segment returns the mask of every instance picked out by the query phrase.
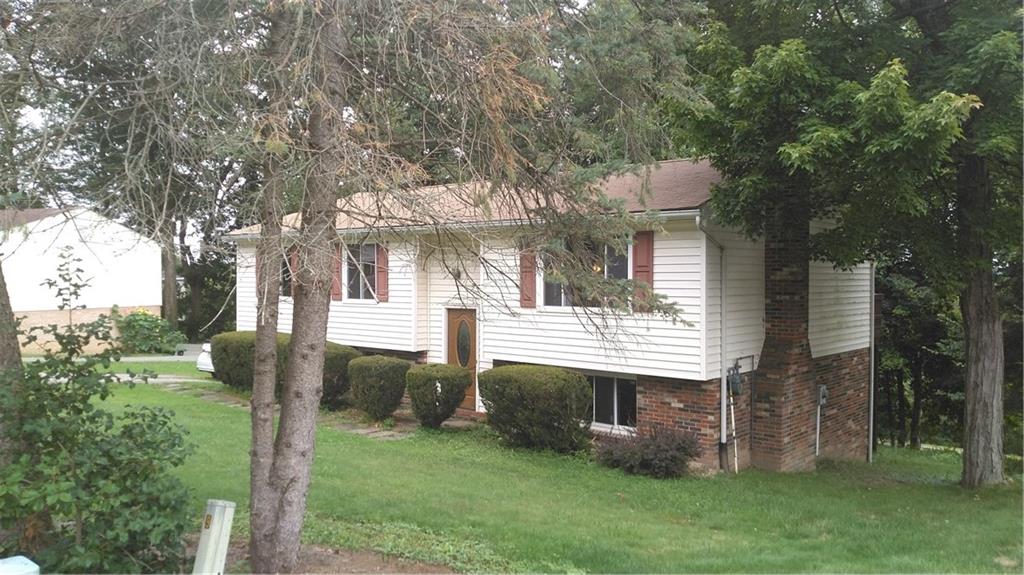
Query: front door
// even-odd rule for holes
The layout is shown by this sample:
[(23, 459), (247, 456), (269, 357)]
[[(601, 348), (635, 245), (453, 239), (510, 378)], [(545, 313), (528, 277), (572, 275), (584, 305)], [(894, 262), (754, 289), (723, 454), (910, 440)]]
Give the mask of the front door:
[(475, 381), (477, 349), (476, 338), (475, 310), (467, 309), (448, 309), (447, 314), (447, 363), (453, 364), (468, 368), (473, 374), (473, 383), (467, 388), (465, 398), (460, 406), (465, 409), (476, 410), (476, 390)]

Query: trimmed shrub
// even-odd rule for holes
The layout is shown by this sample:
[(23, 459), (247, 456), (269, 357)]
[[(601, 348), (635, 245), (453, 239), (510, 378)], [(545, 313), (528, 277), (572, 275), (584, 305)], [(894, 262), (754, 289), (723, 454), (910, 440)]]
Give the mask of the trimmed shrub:
[(145, 309), (138, 309), (123, 315), (115, 305), (111, 315), (119, 333), (118, 342), (122, 351), (126, 354), (174, 353), (178, 346), (188, 341), (181, 332), (172, 329), (167, 321), (159, 316), (151, 313)]
[(566, 453), (580, 450), (586, 445), (590, 437), (588, 429), (592, 399), (591, 389), (583, 375), (573, 370), (554, 367), (525, 365), (498, 366), (479, 375), (479, 386), (489, 425), (511, 445), (553, 450)]
[(689, 462), (700, 456), (701, 450), (697, 436), (693, 433), (658, 427), (641, 429), (636, 435), (622, 437), (605, 437), (600, 440), (596, 452), (596, 460), (607, 467), (623, 469), (626, 473), (651, 476), (657, 478), (674, 478), (686, 474)]
[(405, 391), (406, 381), (406, 373), (411, 367), (411, 362), (393, 357), (376, 355), (361, 357), (352, 360), (348, 366), (349, 379), (351, 383), (353, 404), (378, 422), (391, 416), (398, 407)]
[[(251, 390), (254, 376), (254, 360), (255, 332), (229, 332), (215, 335), (211, 340), (211, 357), (217, 378), (228, 386), (241, 390)], [(321, 405), (334, 410), (344, 404), (342, 397), (349, 391), (348, 368), (349, 361), (361, 355), (356, 349), (330, 342), (326, 343)], [(283, 384), (288, 355), (289, 334), (277, 334), (277, 354), (276, 377), (278, 390)]]
[(465, 397), (467, 387), (472, 384), (472, 372), (465, 368), (448, 364), (413, 365), (406, 374), (406, 386), (414, 414), (424, 427), (436, 428), (453, 414)]

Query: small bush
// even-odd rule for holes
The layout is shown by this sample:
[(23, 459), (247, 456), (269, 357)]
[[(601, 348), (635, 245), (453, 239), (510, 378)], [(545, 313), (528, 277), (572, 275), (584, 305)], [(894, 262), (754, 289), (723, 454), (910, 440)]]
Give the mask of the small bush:
[(596, 456), (598, 462), (608, 467), (621, 469), (627, 473), (643, 475), (659, 478), (670, 478), (682, 476), (687, 472), (689, 462), (698, 457), (701, 451), (698, 439), (695, 434), (666, 428), (656, 428), (641, 429), (636, 435), (624, 437), (606, 437), (601, 439), (597, 447)]
[(348, 364), (349, 381), (351, 382), (352, 396), (355, 406), (365, 412), (376, 421), (381, 421), (391, 416), (398, 407), (404, 394), (406, 382), (406, 372), (411, 368), (411, 363), (405, 360), (386, 356), (367, 356), (354, 359)]
[(545, 366), (513, 365), (499, 367), (483, 372), (479, 377), (479, 389), (488, 414), (488, 423), (496, 432), (513, 445), (553, 450), (559, 452), (574, 452), (584, 447), (589, 439), (588, 425), (592, 403), (591, 389), (583, 375), (573, 370)]
[[(24, 553), (40, 564), (43, 572), (115, 573), (138, 572), (181, 572), (185, 535), (191, 525), (191, 495), (176, 472), (193, 450), (185, 439), (186, 432), (172, 412), (160, 407), (132, 407), (107, 411), (109, 395), (117, 392), (118, 377), (106, 370), (118, 355), (109, 345), (113, 326), (107, 315), (90, 322), (32, 327), (22, 334), (28, 342), (40, 338), (56, 341), (60, 349), (46, 349), (43, 358), (25, 364), (15, 386), (0, 376), (0, 443), (5, 447), (5, 462), (0, 467), (0, 557)], [(67, 248), (61, 252), (57, 280), (46, 282), (58, 290), (60, 310), (71, 310), (86, 284), (77, 270), (79, 261)], [(84, 351), (96, 343), (103, 351), (92, 356)], [(132, 386), (143, 379), (133, 377), (127, 383)]]
[(143, 309), (138, 309), (123, 316), (115, 306), (112, 316), (119, 332), (118, 342), (122, 351), (126, 353), (173, 353), (179, 344), (184, 344), (187, 340), (181, 332), (172, 329), (166, 320)]
[[(251, 390), (254, 376), (254, 362), (255, 332), (228, 332), (214, 336), (211, 340), (211, 357), (217, 378), (228, 386), (241, 390)], [(321, 405), (334, 410), (344, 404), (342, 397), (349, 390), (348, 369), (349, 361), (361, 355), (356, 349), (330, 342), (326, 343)], [(277, 354), (276, 377), (278, 389), (283, 385), (288, 356), (289, 334), (277, 334)]]
[(472, 372), (459, 366), (446, 364), (413, 365), (406, 374), (406, 385), (414, 414), (424, 427), (436, 428), (453, 414), (465, 397), (466, 390), (472, 383)]

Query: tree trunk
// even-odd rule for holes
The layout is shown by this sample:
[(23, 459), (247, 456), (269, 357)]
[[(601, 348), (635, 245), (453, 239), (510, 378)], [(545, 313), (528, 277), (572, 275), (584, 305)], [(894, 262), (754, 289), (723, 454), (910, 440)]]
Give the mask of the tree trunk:
[(177, 298), (177, 260), (173, 226), (172, 222), (172, 229), (161, 240), (162, 291), (162, 316), (170, 325), (172, 329), (177, 329), (178, 323)]
[(923, 386), (923, 366), (922, 362), (919, 358), (915, 364), (914, 370), (912, 374), (911, 388), (912, 396), (910, 430), (910, 444), (913, 449), (921, 449), (921, 442), (920, 427), (924, 393)]
[(906, 416), (907, 416), (905, 387), (902, 373), (897, 379), (896, 393), (897, 405), (898, 424), (897, 439), (899, 447), (904, 447), (907, 442), (907, 427)]
[(270, 477), (270, 482), (278, 499), (274, 544), (279, 570), (289, 572), (296, 569), (314, 454), (316, 420), (321, 395), (324, 357), (333, 268), (333, 253), (336, 240), (337, 192), (345, 151), (341, 143), (345, 127), (342, 116), (345, 103), (341, 56), (345, 53), (341, 2), (326, 2), (313, 9), (313, 26), (317, 42), (313, 50), (311, 82), (321, 91), (312, 98), (307, 128), (311, 156), (303, 199), (299, 240), (299, 264), (294, 280), (295, 290), (292, 332), (281, 400), (281, 412)]
[[(277, 433), (272, 446), (273, 365), (270, 348), (276, 344), (267, 325), (257, 335), (259, 379), (254, 382), (253, 407), (252, 502), (253, 509), (251, 551), (254, 572), (288, 572), (296, 569), (313, 461), (316, 421), (322, 389), (323, 368), (333, 264), (337, 191), (344, 151), (339, 142), (343, 131), (344, 89), (340, 55), (344, 54), (340, 4), (324, 3), (313, 9), (316, 45), (313, 49), (311, 83), (323, 91), (312, 98), (307, 128), (310, 158), (302, 204), (301, 227), (298, 240), (299, 266), (294, 275), (295, 291), (291, 336)], [(270, 299), (269, 275), (277, 286), (278, 260), (266, 252), (273, 247), (268, 235), (281, 232), (276, 220), (281, 214), (265, 212), (262, 243), (263, 269), (260, 289), (266, 289), (264, 308)], [(293, 25), (285, 9), (272, 9), (270, 49), (272, 61), (284, 64), (282, 53)], [(282, 177), (282, 167), (271, 160), (267, 168), (272, 178)], [(277, 93), (271, 95), (272, 102), (286, 107), (280, 84), (276, 84)], [(280, 201), (276, 185), (272, 184), (276, 199)]]
[(896, 430), (897, 426), (896, 411), (896, 387), (897, 381), (892, 372), (889, 372), (887, 394), (887, 407), (889, 423), (889, 441), (890, 447), (896, 447)]
[(962, 485), (966, 487), (979, 487), (1003, 483), (1003, 386), (1004, 356), (1002, 323), (993, 275), (993, 254), (987, 235), (992, 223), (994, 191), (984, 159), (968, 153), (963, 159), (957, 178), (957, 190), (960, 242), (966, 268), (965, 282), (960, 297), (965, 339), (965, 426)]
[[(20, 379), (22, 371), (22, 360), (17, 332), (17, 326), (7, 288), (2, 263), (0, 263), (0, 384), (15, 386)], [(10, 459), (11, 455), (6, 436), (0, 428), (0, 465), (5, 465)]]
[[(254, 359), (254, 377), (251, 405), (250, 545), (251, 567), (255, 573), (273, 573), (281, 570), (275, 545), (277, 496), (270, 483), (270, 473), (274, 459), (274, 414), (276, 379), (278, 315), (282, 250), (281, 225), (285, 179), (280, 159), (269, 152), (264, 163), (265, 183), (261, 200), (261, 233), (256, 255), (257, 301), (258, 310)], [(274, 64), (275, 69), (270, 76), (268, 91), (269, 107), (268, 122), (263, 135), (273, 137), (275, 127), (282, 129), (287, 125), (288, 105), (278, 78), (278, 71), (283, 67), (286, 57), (285, 48), (292, 33), (292, 22), (289, 9), (279, 6), (270, 6), (270, 29), (267, 48), (269, 61)]]

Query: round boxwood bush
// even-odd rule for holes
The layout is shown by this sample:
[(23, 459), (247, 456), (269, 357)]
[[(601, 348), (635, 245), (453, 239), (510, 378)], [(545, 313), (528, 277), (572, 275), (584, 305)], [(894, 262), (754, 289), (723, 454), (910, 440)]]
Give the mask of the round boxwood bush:
[(459, 366), (447, 364), (426, 364), (413, 366), (406, 374), (406, 387), (414, 414), (424, 427), (437, 428), (444, 421), (453, 415), (456, 409), (464, 399), (467, 388), (472, 384), (472, 371)]
[(487, 411), (487, 420), (490, 426), (510, 444), (569, 453), (582, 449), (589, 440), (588, 426), (592, 404), (592, 391), (583, 375), (573, 370), (554, 367), (525, 365), (501, 366), (481, 373), (478, 383), (482, 401)]
[[(255, 332), (227, 332), (214, 336), (211, 340), (211, 357), (215, 371), (215, 377), (227, 385), (240, 390), (251, 390), (254, 376), (254, 360)], [(321, 404), (334, 410), (344, 404), (342, 397), (349, 389), (348, 362), (362, 355), (353, 348), (327, 341), (325, 352), (323, 383), (323, 391)], [(277, 334), (277, 355), (276, 378), (278, 390), (283, 385), (288, 356), (290, 334)]]
[(411, 363), (405, 360), (387, 356), (362, 356), (352, 360), (348, 366), (349, 379), (351, 383), (353, 404), (378, 422), (391, 416), (400, 404), (406, 385), (406, 372), (411, 368)]

